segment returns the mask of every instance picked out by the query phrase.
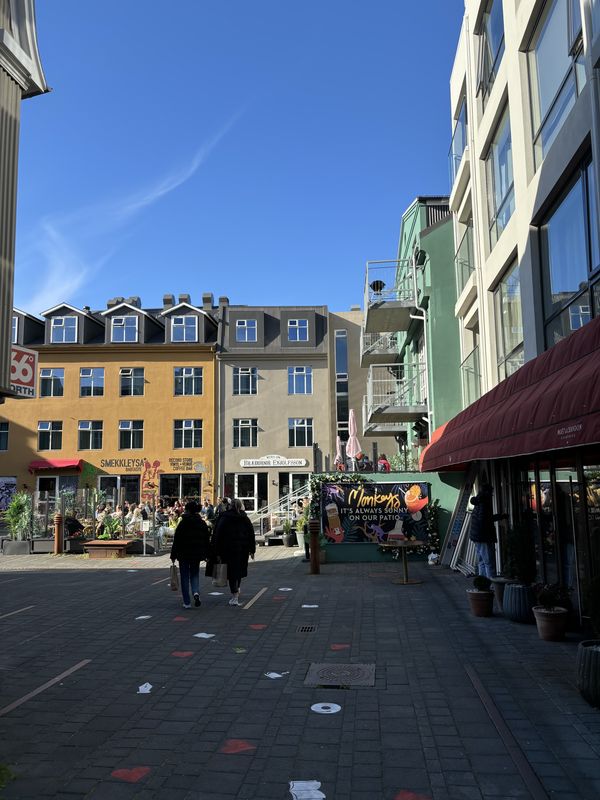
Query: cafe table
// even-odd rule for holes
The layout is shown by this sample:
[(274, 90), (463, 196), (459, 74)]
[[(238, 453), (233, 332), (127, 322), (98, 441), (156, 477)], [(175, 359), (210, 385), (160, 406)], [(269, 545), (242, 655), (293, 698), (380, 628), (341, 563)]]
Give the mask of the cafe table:
[(385, 551), (392, 551), (397, 559), (400, 554), (402, 562), (402, 578), (394, 579), (393, 582), (400, 585), (413, 585), (422, 583), (422, 581), (409, 578), (408, 571), (407, 550), (425, 545), (425, 542), (420, 540), (407, 540), (397, 540), (389, 543), (387, 542), (381, 544), (380, 548)]

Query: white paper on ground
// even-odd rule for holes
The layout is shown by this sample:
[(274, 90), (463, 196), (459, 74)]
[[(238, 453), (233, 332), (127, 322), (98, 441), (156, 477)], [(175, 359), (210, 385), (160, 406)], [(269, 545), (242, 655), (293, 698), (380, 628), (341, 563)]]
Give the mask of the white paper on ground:
[(280, 587), (277, 591), (284, 592), (292, 591), (292, 588), (288, 587)]
[(302, 608), (317, 608), (319, 607), (318, 604), (304, 604), (303, 603)]
[(148, 694), (150, 693), (153, 685), (147, 682), (138, 687), (138, 694)]
[(319, 703), (311, 706), (311, 710), (317, 713), (322, 714), (333, 714), (338, 712), (341, 710), (341, 706), (337, 704), (333, 703)]
[(142, 615), (135, 618), (137, 620), (143, 620), (150, 619), (151, 617), (151, 615)]
[(136, 569), (128, 569), (127, 572), (131, 572), (131, 573), (139, 571)]
[(290, 781), (289, 788), (293, 800), (324, 800), (327, 796), (322, 792), (320, 792), (321, 782), (314, 780), (316, 781)]
[(199, 638), (208, 639), (213, 638), (216, 634), (201, 632), (194, 635), (195, 638)]
[(216, 592), (210, 592), (209, 595), (212, 596), (219, 596), (225, 594), (222, 592), (218, 592), (214, 591)]
[(289, 674), (289, 671), (288, 671), (280, 673), (276, 672), (269, 672), (265, 673), (265, 676), (271, 679), (277, 679), (282, 677), (285, 675)]

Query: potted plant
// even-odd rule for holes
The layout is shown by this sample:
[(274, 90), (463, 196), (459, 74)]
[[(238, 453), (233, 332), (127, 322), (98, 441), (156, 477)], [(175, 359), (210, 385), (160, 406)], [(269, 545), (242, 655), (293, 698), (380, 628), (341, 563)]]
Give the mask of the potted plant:
[(592, 628), (597, 638), (585, 640), (579, 643), (577, 654), (577, 669), (576, 676), (577, 686), (581, 694), (588, 703), (596, 708), (600, 708), (600, 576), (590, 581), (586, 595), (587, 604), (591, 621)]
[(516, 622), (533, 624), (534, 620), (532, 609), (535, 602), (535, 592), (532, 585), (536, 575), (536, 567), (533, 532), (524, 522), (509, 529), (507, 540), (507, 572), (516, 582), (506, 584), (504, 592), (503, 605), (504, 616)]
[(532, 610), (535, 617), (539, 637), (546, 641), (559, 641), (563, 639), (565, 634), (568, 620), (570, 600), (565, 590), (558, 584), (546, 584), (537, 589), (537, 601), (538, 605), (534, 605)]
[(481, 575), (476, 575), (473, 580), (473, 588), (467, 589), (467, 594), (473, 616), (486, 617), (492, 616), (493, 610), (494, 593), (491, 589), (491, 582), (488, 577)]
[(286, 518), (282, 524), (282, 537), (284, 546), (288, 547), (292, 547), (294, 543), (295, 536), (292, 529), (292, 524), (291, 520)]
[(11, 536), (11, 540), (5, 540), (3, 544), (3, 554), (8, 555), (22, 555), (31, 553), (31, 542), (30, 538), (32, 518), (32, 507), (31, 496), (26, 492), (22, 491), (14, 493), (3, 515)]

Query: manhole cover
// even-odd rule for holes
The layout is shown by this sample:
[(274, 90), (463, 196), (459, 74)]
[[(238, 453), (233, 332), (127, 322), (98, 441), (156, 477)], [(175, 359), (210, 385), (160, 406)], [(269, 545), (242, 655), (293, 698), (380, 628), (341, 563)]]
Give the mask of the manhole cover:
[(316, 631), (317, 626), (315, 625), (302, 625), (297, 627), (296, 632), (299, 633), (311, 633)]
[(304, 682), (305, 686), (375, 686), (375, 664), (311, 664)]

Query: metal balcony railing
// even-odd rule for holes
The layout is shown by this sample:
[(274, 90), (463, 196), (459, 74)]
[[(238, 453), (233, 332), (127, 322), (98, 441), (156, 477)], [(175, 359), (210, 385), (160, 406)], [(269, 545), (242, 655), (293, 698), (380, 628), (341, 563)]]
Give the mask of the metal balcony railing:
[(469, 225), (466, 229), (455, 254), (455, 267), (457, 291), (457, 298), (461, 295), (471, 274), (473, 273), (475, 268), (473, 254), (473, 229)]
[(366, 400), (368, 421), (372, 421), (373, 414), (377, 411), (405, 410), (410, 416), (415, 410), (427, 406), (427, 372), (425, 363), (420, 361), (398, 365), (370, 366), (367, 381), (367, 396)]
[(463, 406), (465, 408), (477, 400), (481, 395), (481, 378), (479, 358), (479, 348), (477, 345), (464, 360), (461, 365), (461, 378), (462, 384)]
[(368, 333), (363, 330), (361, 332), (361, 353), (363, 357), (368, 356), (372, 356), (387, 355), (391, 356), (398, 355), (399, 349), (399, 340), (398, 333)]
[(408, 304), (415, 303), (415, 295), (413, 278), (412, 261), (408, 259), (396, 260), (372, 261), (367, 263), (365, 289), (365, 311), (374, 304), (389, 302), (398, 302)]
[(449, 152), (449, 166), (450, 188), (452, 189), (458, 173), (465, 149), (468, 143), (468, 130), (467, 121), (466, 104), (463, 103), (460, 113), (455, 125)]

